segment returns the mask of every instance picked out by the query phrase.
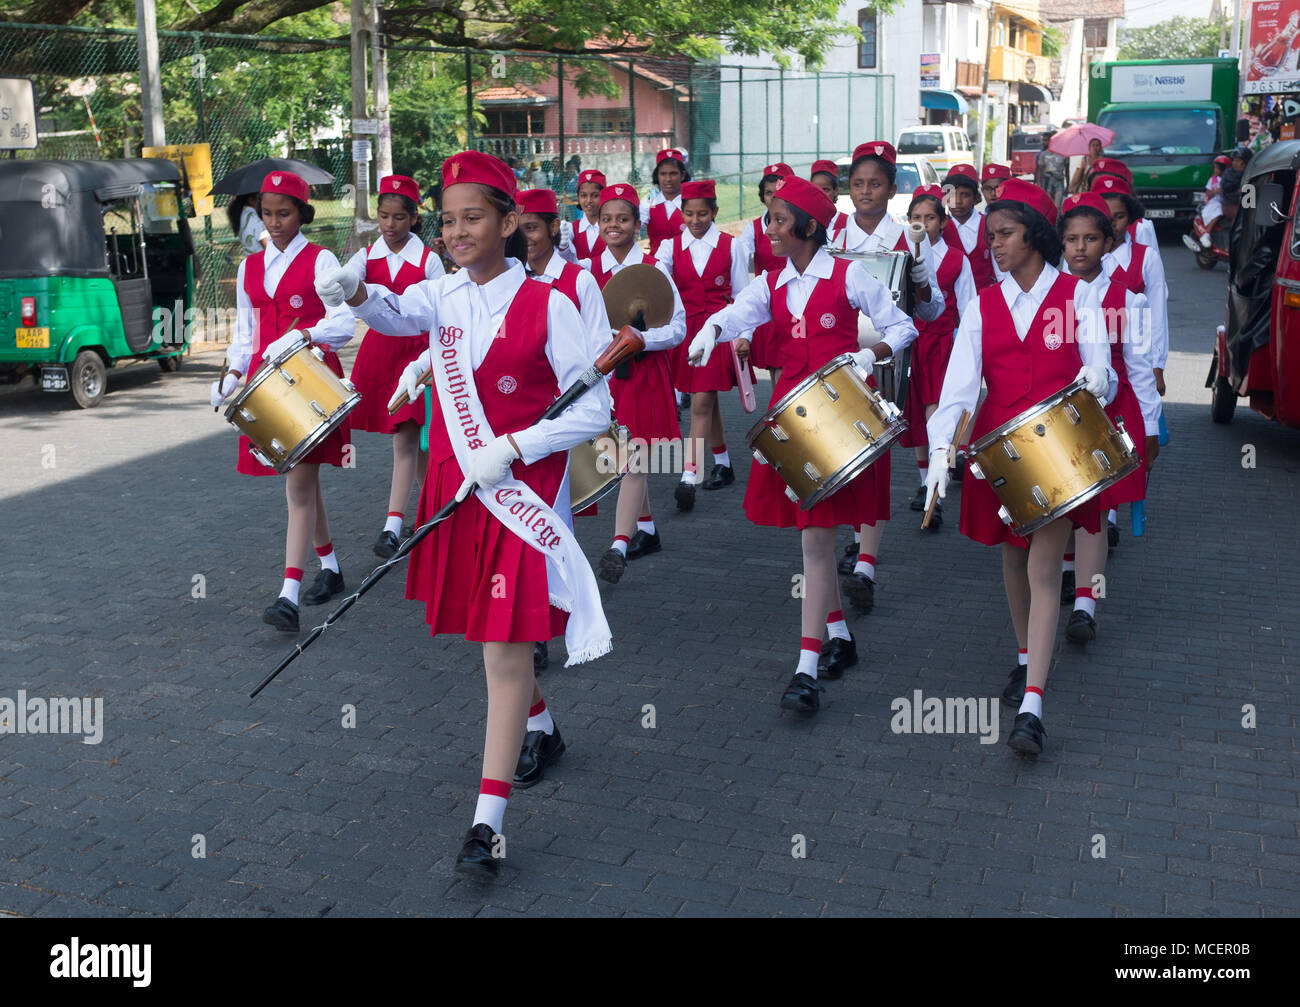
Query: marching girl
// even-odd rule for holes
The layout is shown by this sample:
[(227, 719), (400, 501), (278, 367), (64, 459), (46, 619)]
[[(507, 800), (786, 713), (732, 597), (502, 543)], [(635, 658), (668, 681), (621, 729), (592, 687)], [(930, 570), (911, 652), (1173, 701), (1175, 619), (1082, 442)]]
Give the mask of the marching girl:
[(678, 235), (683, 227), (681, 208), (681, 188), (683, 183), (690, 180), (691, 176), (686, 167), (684, 154), (674, 148), (658, 151), (652, 181), (658, 191), (639, 203), (639, 218), (646, 231), (649, 240), (651, 257), (655, 256), (661, 243)]
[(977, 291), (997, 283), (991, 254), (984, 231), (984, 214), (974, 209), (980, 198), (980, 187), (974, 167), (968, 164), (960, 164), (953, 167), (943, 181), (943, 187), (948, 196), (947, 210), (949, 221), (944, 230), (944, 239), (950, 247), (960, 244), (969, 264), (973, 281)]
[[(1103, 511), (1146, 498), (1146, 476), (1158, 453), (1160, 402), (1152, 371), (1144, 352), (1149, 339), (1143, 331), (1149, 315), (1146, 296), (1132, 291), (1103, 268), (1104, 250), (1114, 238), (1107, 204), (1095, 193), (1066, 197), (1058, 228), (1064, 244), (1064, 261), (1069, 272), (1091, 287), (1100, 303), (1110, 346), (1111, 366), (1118, 378), (1117, 395), (1106, 408), (1107, 415), (1118, 424), (1121, 419), (1143, 461), (1143, 467), (1101, 493), (1098, 504)], [(1096, 599), (1093, 587), (1104, 570), (1108, 548), (1106, 534), (1074, 531), (1074, 551), (1078, 585), (1066, 631), (1067, 638), (1079, 644), (1096, 639)]]
[[(270, 237), (267, 247), (240, 262), (236, 280), (237, 321), (235, 335), (225, 357), (229, 370), (219, 386), (213, 383), (209, 401), (216, 408), (236, 391), (239, 378), (254, 375), (264, 359), (272, 359), (304, 337), (325, 349), (325, 364), (340, 378), (344, 372), (335, 351), (351, 339), (356, 328), (350, 312), (340, 307), (326, 307), (316, 293), (313, 282), (320, 274), (338, 270), (340, 264), (332, 252), (307, 241), (299, 229), (314, 219), (307, 183), (295, 173), (275, 171), (267, 175), (260, 190), (259, 204), (262, 221)], [(288, 515), (285, 544), (285, 573), (280, 596), (263, 612), (263, 621), (283, 632), (299, 631), (299, 599), (303, 569), (308, 565), (309, 549), (313, 544), (322, 568), (301, 602), (310, 605), (322, 604), (345, 589), (332, 543), (319, 474), (320, 465), (342, 466), (350, 438), (346, 421), (284, 476)], [(251, 441), (240, 435), (236, 470), (249, 476), (276, 475), (276, 469), (259, 464), (249, 453)]]
[[(1123, 179), (1132, 194), (1134, 187), (1134, 180), (1131, 170), (1120, 159), (1103, 157), (1094, 162), (1088, 176), (1088, 188), (1084, 191), (1096, 191), (1095, 187), (1097, 179), (1107, 176)], [(1131, 216), (1128, 227), (1132, 240), (1147, 245), (1159, 255), (1158, 241), (1154, 225), (1143, 213)]]
[(1013, 177), (1009, 166), (996, 163), (985, 163), (980, 175), (980, 191), (987, 211), (987, 207), (997, 200), (997, 190), (1003, 182)]
[(567, 297), (525, 276), (515, 197), (515, 178), (507, 164), (474, 150), (455, 155), (443, 163), (442, 232), (458, 272), (413, 285), (400, 295), (362, 282), (348, 269), (327, 273), (317, 284), (324, 301), (349, 304), (375, 331), (409, 337), (428, 330), (433, 346), (404, 370), (398, 386), (415, 398), (420, 376), (432, 367), (434, 392), (441, 407), (430, 426), (430, 461), (418, 517), (421, 524), (454, 498), (465, 501), (412, 552), (406, 596), (424, 602), (432, 634), (452, 633), (482, 644), (488, 701), (481, 785), (471, 827), (456, 860), (457, 873), (484, 879), (497, 877), (505, 850), (499, 837), (525, 730), (559, 735), (537, 687), (531, 658), (534, 641), (564, 632), (571, 666), (605, 654), (612, 646), (595, 581), (575, 537), (553, 507), (564, 478), (568, 449), (607, 427), (609, 402), (603, 387), (595, 387), (556, 419), (538, 420), (561, 389), (567, 389), (591, 363), (589, 342), (579, 316)]
[[(758, 191), (760, 201), (765, 207), (764, 213), (750, 221), (742, 230), (737, 238), (741, 254), (750, 265), (755, 279), (772, 270), (780, 271), (785, 265), (785, 257), (774, 254), (766, 232), (770, 221), (767, 209), (776, 185), (783, 177), (794, 175), (793, 169), (782, 161), (764, 167)], [(770, 372), (773, 383), (779, 379), (767, 350), (773, 337), (772, 325), (764, 325), (755, 330), (749, 337), (748, 361), (752, 367), (762, 368)]]
[[(619, 487), (613, 544), (601, 557), (599, 576), (610, 583), (618, 583), (628, 562), (662, 550), (649, 501), (647, 468), (648, 450), (659, 444), (681, 440), (668, 352), (685, 338), (686, 314), (680, 297), (670, 278), (674, 301), (672, 317), (668, 325), (644, 329), (645, 351), (617, 368), (609, 383), (617, 423), (628, 428), (630, 440), (636, 442), (636, 452)], [(619, 184), (605, 188), (599, 200), (601, 229), (606, 248), (597, 259), (583, 260), (583, 266), (591, 271), (601, 289), (624, 267), (651, 262), (636, 243), (639, 227), (637, 191), (630, 184)]]
[[(428, 333), (401, 340), (368, 330), (356, 355), (351, 380), (363, 397), (349, 418), (351, 428), (392, 435), (393, 466), (386, 522), (373, 547), (375, 554), (387, 560), (397, 551), (404, 514), (411, 489), (421, 475), (420, 428), (426, 419), (424, 395), (417, 397), (394, 416), (386, 407), (398, 377), (409, 361), (428, 347)], [(421, 241), (422, 224), (416, 201), (419, 191), (416, 182), (407, 176), (391, 175), (380, 180), (377, 214), (382, 240), (355, 254), (346, 265), (365, 281), (399, 294), (413, 284), (445, 274), (441, 259)]]
[(605, 175), (597, 170), (582, 170), (577, 177), (576, 195), (581, 214), (575, 225), (565, 221), (560, 222), (559, 251), (566, 260), (576, 264), (582, 260), (598, 256), (606, 246), (600, 236), (599, 219), (599, 195), (607, 185)]
[[(686, 182), (682, 188), (682, 211), (686, 230), (660, 245), (656, 264), (669, 276), (678, 291), (686, 312), (686, 338), (692, 338), (706, 318), (730, 302), (748, 283), (748, 264), (737, 240), (720, 232), (714, 223), (718, 208), (713, 180)], [(678, 511), (692, 511), (701, 463), (699, 455), (706, 443), (712, 447), (714, 466), (702, 488), (712, 492), (734, 483), (717, 394), (735, 387), (739, 379), (731, 353), (720, 354), (706, 367), (692, 367), (684, 354), (685, 342), (673, 350), (674, 387), (690, 394), (691, 423), (682, 478), (674, 493)]]
[[(1017, 178), (1003, 182), (999, 199), (988, 207), (987, 219), (993, 257), (1009, 276), (997, 286), (986, 288), (962, 318), (937, 409), (928, 424), (932, 461), (927, 476), (927, 494), (943, 498), (949, 480), (946, 458), (961, 411), (974, 411), (982, 380), (989, 387), (972, 435), (975, 440), (1082, 377), (1091, 394), (1111, 398), (1115, 384), (1095, 293), (1076, 278), (1059, 272), (1051, 263), (1061, 261), (1062, 242), (1055, 228), (1056, 206), (1041, 188)], [(966, 479), (962, 490), (960, 531), (977, 542), (1001, 547), (1004, 584), (1019, 649), (1019, 660), (1002, 694), (1002, 702), (1019, 708), (1007, 745), (1019, 752), (1039, 754), (1043, 746), (1042, 702), (1058, 623), (1062, 557), (1072, 524), (1094, 534), (1102, 529), (1095, 498), (1024, 538), (1014, 535), (998, 516), (999, 499), (985, 480)], [(1077, 331), (1063, 331), (1069, 321), (1071, 300)]]
[[(914, 447), (921, 483), (910, 505), (912, 510), (920, 511), (925, 509), (925, 479), (928, 467), (928, 444), (924, 425), (937, 406), (959, 317), (969, 308), (977, 293), (968, 260), (960, 243), (948, 244), (945, 240), (946, 217), (943, 190), (937, 185), (917, 187), (909, 207), (909, 220), (925, 227), (927, 239), (922, 245), (927, 264), (935, 275), (945, 303), (944, 313), (934, 322), (916, 322), (918, 337), (914, 346), (904, 414), (910, 425), (899, 440), (901, 445)], [(937, 503), (929, 525), (930, 530), (938, 531), (942, 523), (941, 507)]]
[[(833, 160), (824, 159), (815, 161), (811, 167), (809, 180), (820, 187), (834, 205), (838, 194), (838, 167)], [(828, 237), (831, 245), (842, 247), (844, 232), (849, 216), (846, 212), (838, 211), (828, 229)]]
[[(825, 227), (834, 219), (834, 205), (812, 182), (791, 176), (779, 181), (769, 208), (771, 219), (768, 231), (775, 252), (789, 256), (786, 267), (748, 285), (734, 303), (708, 318), (690, 345), (689, 356), (701, 366), (707, 366), (719, 340), (728, 341), (769, 320), (775, 327), (774, 354), (782, 375), (773, 390), (773, 404), (806, 377), (839, 354), (852, 352), (863, 367), (904, 349), (917, 335), (911, 321), (893, 302), (891, 293), (858, 262), (830, 257)], [(826, 500), (807, 511), (787, 498), (785, 483), (774, 469), (754, 459), (744, 502), (746, 514), (755, 525), (800, 529), (804, 560), (805, 593), (802, 600), (800, 651), (796, 671), (781, 699), (781, 708), (810, 714), (820, 709), (819, 677), (836, 678), (857, 662), (856, 643), (847, 628), (839, 598), (834, 553), (836, 528), (841, 525), (873, 524), (888, 517), (889, 459), (887, 454)], [(884, 337), (871, 349), (858, 351), (858, 312), (865, 313)], [(829, 632), (829, 645), (822, 650), (823, 626)]]

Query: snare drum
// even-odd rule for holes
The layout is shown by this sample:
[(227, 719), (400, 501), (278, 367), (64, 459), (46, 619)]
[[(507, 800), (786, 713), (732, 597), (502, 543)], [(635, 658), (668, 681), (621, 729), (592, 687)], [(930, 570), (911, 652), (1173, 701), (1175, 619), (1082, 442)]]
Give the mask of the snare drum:
[(747, 443), (757, 460), (772, 467), (786, 483), (786, 496), (808, 511), (854, 479), (885, 452), (907, 427), (898, 408), (866, 383), (866, 374), (855, 365), (851, 354), (841, 354), (799, 383), (777, 402), (747, 434)]
[(828, 249), (833, 257), (860, 261), (872, 276), (885, 286), (890, 292), (894, 302), (902, 311), (910, 316), (914, 313), (914, 286), (910, 278), (911, 255), (904, 251), (865, 252)]
[(998, 427), (971, 445), (969, 471), (977, 478), (986, 479), (1000, 501), (999, 518), (1023, 538), (1100, 494), (1104, 490), (1135, 471), (1142, 464), (1121, 419), (1118, 430), (1081, 379)]
[(225, 418), (253, 442), (250, 452), (258, 462), (283, 474), (303, 459), (341, 425), (362, 398), (350, 382), (336, 376), (325, 363), (323, 351), (304, 341), (284, 351), (273, 360), (264, 360), (258, 370), (226, 409)]
[(594, 505), (616, 488), (626, 471), (628, 455), (628, 429), (611, 421), (609, 429), (592, 440), (575, 446), (570, 450), (569, 467), (570, 499), (572, 513), (576, 515)]

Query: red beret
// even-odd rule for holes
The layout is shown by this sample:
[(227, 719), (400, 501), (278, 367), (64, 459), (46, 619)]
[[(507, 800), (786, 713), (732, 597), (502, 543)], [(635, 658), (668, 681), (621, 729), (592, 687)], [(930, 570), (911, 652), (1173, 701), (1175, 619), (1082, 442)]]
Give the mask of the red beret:
[(938, 200), (942, 206), (944, 202), (944, 190), (938, 185), (930, 184), (917, 187), (912, 194), (912, 202), (921, 197), (930, 197)]
[(577, 177), (577, 185), (581, 185), (587, 183), (595, 183), (603, 190), (607, 184), (606, 176), (598, 170), (590, 169), (581, 171)]
[(309, 202), (309, 187), (303, 178), (297, 174), (289, 171), (273, 171), (265, 176), (260, 193), (277, 193), (295, 198), (304, 203)]
[(539, 214), (558, 214), (558, 206), (556, 194), (552, 190), (546, 189), (519, 190), (515, 198), (521, 212)]
[(1213, 164), (1230, 165), (1231, 159), (1226, 155), (1220, 155), (1215, 158)]
[(1125, 179), (1111, 175), (1100, 175), (1094, 179), (1090, 192), (1106, 195), (1118, 195), (1122, 194), (1133, 195), (1131, 187)]
[(415, 180), (407, 176), (397, 175), (390, 175), (381, 179), (379, 185), (379, 196), (390, 193), (404, 196), (418, 203), (419, 199), (419, 187)]
[(822, 189), (809, 181), (792, 175), (783, 177), (776, 183), (773, 196), (806, 212), (825, 227), (829, 226), (835, 215), (835, 206)]
[(1093, 162), (1090, 173), (1094, 175), (1111, 175), (1125, 179), (1131, 187), (1133, 179), (1131, 170), (1121, 161), (1115, 158), (1103, 157)]
[(765, 178), (772, 175), (785, 176), (795, 175), (795, 173), (789, 165), (783, 162), (778, 162), (764, 166), (763, 177)]
[(810, 176), (819, 173), (827, 173), (838, 179), (838, 167), (834, 161), (825, 159), (814, 161), (810, 170)]
[(1090, 208), (1100, 213), (1105, 217), (1110, 219), (1111, 213), (1104, 199), (1094, 192), (1066, 196), (1063, 203), (1062, 213), (1067, 214), (1071, 211), (1083, 207)]
[(513, 199), (517, 190), (517, 179), (509, 166), (493, 156), (477, 151), (464, 151), (447, 159), (442, 165), (442, 182), (444, 190), (456, 184), (475, 183), (486, 185), (502, 191)]
[(988, 163), (983, 168), (981, 176), (981, 181), (991, 180), (989, 179), (1000, 180), (1010, 179), (1012, 176), (1011, 170), (1009, 166), (995, 163)]
[(684, 182), (681, 188), (681, 197), (683, 202), (690, 199), (716, 199), (715, 181), (711, 180), (701, 180)]
[(877, 140), (858, 145), (853, 152), (852, 162), (856, 163), (860, 158), (869, 156), (881, 158), (891, 164), (897, 164), (897, 153), (895, 147), (886, 141)]
[(1017, 178), (1010, 178), (1002, 183), (997, 196), (997, 201), (1017, 201), (1025, 204), (1042, 215), (1050, 224), (1055, 225), (1058, 213), (1056, 205), (1043, 189), (1033, 183)]
[(608, 186), (602, 190), (599, 197), (598, 206), (602, 206), (611, 201), (622, 200), (629, 202), (635, 208), (639, 208), (640, 201), (636, 188), (626, 183), (621, 183), (612, 186)]
[(956, 176), (969, 179), (973, 183), (978, 183), (979, 179), (975, 167), (971, 164), (957, 164), (950, 169), (944, 181), (946, 183), (952, 182)]
[(667, 159), (673, 159), (685, 165), (686, 159), (685, 155), (677, 149), (669, 148), (658, 152), (656, 156), (656, 166), (660, 163)]

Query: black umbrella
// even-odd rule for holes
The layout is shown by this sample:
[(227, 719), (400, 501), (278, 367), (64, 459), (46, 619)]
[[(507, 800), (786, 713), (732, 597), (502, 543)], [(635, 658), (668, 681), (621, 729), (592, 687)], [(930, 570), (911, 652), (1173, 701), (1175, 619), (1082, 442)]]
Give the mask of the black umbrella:
[(239, 195), (259, 192), (266, 175), (274, 171), (288, 171), (299, 175), (310, 185), (328, 184), (335, 180), (332, 174), (316, 166), (296, 159), (280, 158), (265, 158), (231, 170), (212, 187), (211, 194), (222, 194)]

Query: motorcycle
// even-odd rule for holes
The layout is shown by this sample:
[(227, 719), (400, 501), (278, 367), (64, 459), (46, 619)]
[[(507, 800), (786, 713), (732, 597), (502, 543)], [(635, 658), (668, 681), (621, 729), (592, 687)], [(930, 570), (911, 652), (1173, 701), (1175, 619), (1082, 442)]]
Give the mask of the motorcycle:
[[(1207, 228), (1198, 213), (1193, 219), (1193, 229), (1191, 234), (1184, 235), (1182, 239), (1186, 247), (1194, 253), (1199, 267), (1203, 269), (1213, 269), (1217, 263), (1229, 261), (1228, 240), (1232, 222), (1226, 215), (1218, 217), (1212, 228)], [(1202, 236), (1209, 234), (1210, 242), (1208, 248), (1202, 240)]]

